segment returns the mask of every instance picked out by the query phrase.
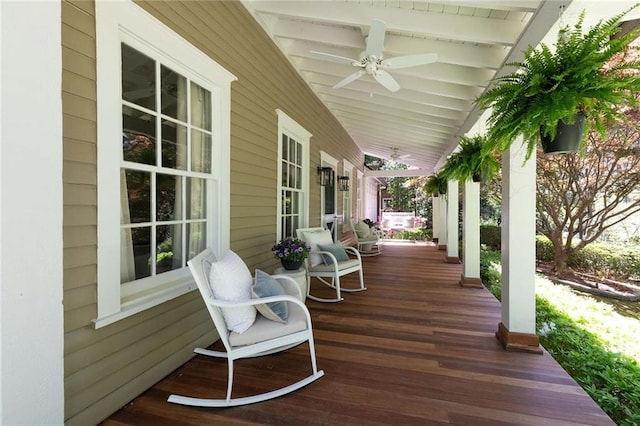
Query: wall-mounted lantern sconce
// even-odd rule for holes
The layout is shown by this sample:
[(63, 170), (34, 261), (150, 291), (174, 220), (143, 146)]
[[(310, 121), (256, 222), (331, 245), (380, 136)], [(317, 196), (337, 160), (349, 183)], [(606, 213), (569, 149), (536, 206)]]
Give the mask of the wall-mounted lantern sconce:
[(339, 185), (339, 190), (342, 191), (349, 191), (349, 177), (347, 176), (340, 176), (338, 177)]
[(332, 184), (334, 175), (333, 170), (331, 167), (324, 167), (318, 166), (317, 170), (318, 180), (318, 184), (321, 186), (328, 186)]

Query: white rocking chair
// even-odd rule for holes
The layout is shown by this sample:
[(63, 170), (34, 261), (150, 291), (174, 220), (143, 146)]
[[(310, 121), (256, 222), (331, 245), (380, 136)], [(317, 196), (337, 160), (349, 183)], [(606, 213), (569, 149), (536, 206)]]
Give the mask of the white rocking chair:
[[(193, 406), (208, 407), (229, 407), (257, 403), (291, 393), (315, 381), (324, 375), (323, 371), (317, 369), (313, 335), (310, 313), (304, 304), (299, 285), (291, 278), (284, 275), (272, 275), (282, 286), (288, 295), (264, 297), (243, 302), (227, 302), (215, 299), (209, 281), (211, 266), (216, 260), (211, 250), (207, 249), (187, 262), (226, 351), (222, 352), (200, 348), (193, 349), (198, 354), (215, 357), (226, 358), (228, 363), (228, 382), (226, 399), (209, 399), (172, 395), (168, 398), (169, 402)], [(271, 354), (291, 348), (308, 341), (311, 360), (312, 375), (283, 388), (260, 394), (246, 397), (232, 398), (233, 372), (234, 360)], [(245, 331), (239, 334), (228, 330), (221, 308), (243, 307), (274, 302), (287, 301), (289, 314), (288, 322), (282, 323), (270, 320), (258, 314), (254, 323)]]
[[(341, 292), (357, 292), (366, 290), (364, 284), (362, 264), (360, 253), (354, 247), (341, 247), (348, 256), (339, 260), (334, 252), (320, 249), (319, 244), (324, 247), (332, 245), (333, 241), (329, 231), (321, 227), (315, 228), (302, 228), (296, 230), (297, 237), (307, 243), (311, 248), (310, 255), (305, 261), (305, 267), (307, 271), (307, 297), (313, 300), (321, 302), (338, 302), (344, 300), (341, 295)], [(336, 290), (336, 297), (332, 299), (320, 298), (310, 294), (310, 282), (312, 277), (316, 277), (324, 284)], [(356, 288), (341, 288), (340, 277), (355, 272), (359, 274), (360, 287)], [(330, 282), (324, 278), (331, 278)]]
[(374, 256), (382, 254), (382, 242), (377, 230), (371, 228), (368, 224), (361, 220), (352, 223), (353, 234), (356, 240), (356, 246), (361, 256)]

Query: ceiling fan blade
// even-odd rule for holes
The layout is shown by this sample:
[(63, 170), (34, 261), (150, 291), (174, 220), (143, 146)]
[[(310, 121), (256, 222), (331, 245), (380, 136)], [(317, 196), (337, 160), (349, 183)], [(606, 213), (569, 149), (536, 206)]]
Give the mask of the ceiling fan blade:
[(357, 60), (344, 57), (321, 52), (313, 51), (309, 51), (310, 55), (318, 59), (325, 60), (342, 64), (347, 64), (351, 65), (360, 63)]
[(377, 70), (372, 76), (382, 85), (390, 91), (394, 92), (400, 89), (400, 87), (396, 80), (387, 72), (383, 70)]
[(340, 88), (356, 80), (365, 74), (365, 70), (360, 70), (348, 76), (344, 79), (333, 86), (334, 90), (336, 88)]
[(437, 54), (433, 53), (425, 53), (423, 54), (419, 54), (395, 57), (386, 59), (382, 61), (382, 65), (384, 68), (395, 69), (405, 68), (415, 66), (423, 65), (432, 63), (437, 61)]
[(365, 51), (367, 56), (373, 55), (378, 58), (382, 57), (385, 36), (386, 26), (385, 22), (375, 18), (372, 22), (369, 33), (367, 37), (366, 45), (366, 49)]

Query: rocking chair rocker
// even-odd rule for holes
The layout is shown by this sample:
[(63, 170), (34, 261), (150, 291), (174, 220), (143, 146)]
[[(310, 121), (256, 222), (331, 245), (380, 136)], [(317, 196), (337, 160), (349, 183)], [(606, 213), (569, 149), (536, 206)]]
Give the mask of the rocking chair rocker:
[[(209, 280), (212, 265), (220, 265), (209, 248), (188, 261), (188, 265), (209, 312), (226, 352), (217, 351), (201, 348), (193, 349), (197, 354), (228, 359), (228, 382), (226, 399), (207, 399), (173, 395), (168, 398), (168, 402), (201, 407), (229, 407), (256, 403), (282, 396), (295, 391), (315, 381), (324, 375), (323, 371), (317, 369), (311, 320), (309, 311), (301, 300), (304, 300), (297, 283), (290, 277), (283, 275), (274, 275), (270, 277), (277, 280), (287, 294), (253, 299), (241, 302), (230, 302), (217, 299), (214, 295)], [(260, 394), (246, 397), (232, 398), (233, 375), (234, 360), (239, 359), (267, 355), (289, 349), (308, 341), (311, 360), (312, 375), (283, 388)], [(246, 331), (238, 333), (229, 329), (222, 309), (249, 307), (276, 302), (287, 303), (288, 319), (286, 323), (278, 322), (258, 314), (254, 322)], [(226, 272), (234, 273), (233, 267)]]

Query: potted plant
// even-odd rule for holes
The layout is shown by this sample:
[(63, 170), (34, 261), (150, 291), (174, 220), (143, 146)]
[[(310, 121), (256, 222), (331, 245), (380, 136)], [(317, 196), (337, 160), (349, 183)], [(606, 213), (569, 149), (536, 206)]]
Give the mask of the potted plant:
[[(582, 27), (585, 15), (584, 10), (573, 28), (566, 26), (559, 31), (554, 52), (543, 43), (537, 49), (531, 46), (525, 50), (523, 61), (504, 64), (516, 68), (514, 72), (495, 79), (495, 85), (476, 99), (477, 104), (481, 109), (493, 108), (487, 123), (490, 127), (488, 135), (489, 144), (484, 149), (505, 151), (520, 133), (528, 145), (527, 159), (535, 151), (537, 140), (542, 137), (545, 150), (554, 149), (558, 152), (575, 151), (580, 147), (586, 133), (584, 126), (593, 127), (603, 135), (607, 124), (623, 118), (622, 111), (625, 105), (637, 105), (636, 94), (640, 90), (639, 63), (634, 59), (628, 60), (629, 44), (639, 36), (640, 30), (636, 29), (618, 37), (613, 37), (618, 34), (621, 18), (637, 5), (608, 20), (601, 20), (584, 34)], [(556, 136), (572, 136), (577, 145), (573, 147), (545, 148)], [(577, 129), (566, 129), (573, 125), (577, 125)]]
[(283, 267), (288, 270), (295, 270), (299, 269), (305, 259), (309, 256), (310, 248), (306, 243), (299, 239), (291, 237), (285, 237), (272, 247), (272, 251), (275, 257), (279, 259)]
[(493, 178), (500, 168), (500, 163), (495, 157), (493, 152), (489, 152), (483, 148), (487, 143), (486, 137), (479, 135), (471, 137), (462, 136), (459, 146), (459, 150), (451, 154), (440, 171), (440, 174), (445, 176), (450, 179), (454, 179), (464, 181), (471, 179), (475, 182), (485, 181)]
[(429, 176), (423, 190), (428, 194), (430, 194), (437, 197), (440, 194), (445, 195), (447, 191), (447, 179), (440, 174), (436, 174)]

